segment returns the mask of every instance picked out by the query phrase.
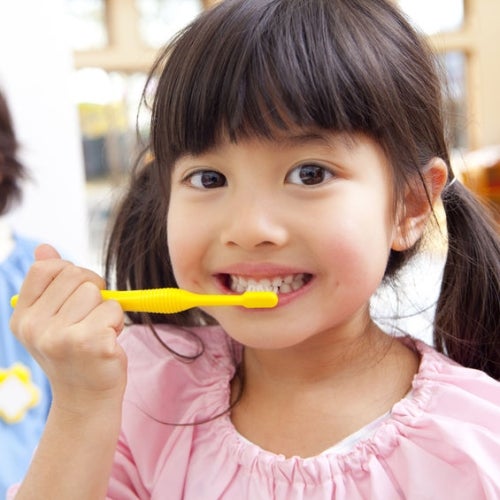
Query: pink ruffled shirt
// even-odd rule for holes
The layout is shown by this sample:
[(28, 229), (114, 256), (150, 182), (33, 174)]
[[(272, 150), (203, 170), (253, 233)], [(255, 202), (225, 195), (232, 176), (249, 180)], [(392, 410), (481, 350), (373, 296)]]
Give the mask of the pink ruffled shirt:
[[(197, 425), (170, 425), (177, 422), (189, 423), (207, 420), (227, 410), (230, 393), (229, 385), (242, 352), (218, 326), (193, 329), (204, 341), (206, 352), (195, 361), (185, 364), (169, 354), (146, 327), (132, 325), (119, 338), (128, 355), (129, 378), (124, 404), (123, 421), (107, 497), (116, 500), (148, 499), (157, 500), (258, 500), (262, 499), (299, 500), (349, 500), (438, 499), (471, 500), (500, 500), (500, 384), (479, 371), (461, 367), (419, 341), (405, 340), (421, 354), (420, 368), (414, 379), (411, 393), (393, 406), (392, 410), (345, 440), (315, 457), (306, 458), (281, 456), (262, 449), (241, 436), (233, 426), (228, 414)], [(179, 352), (190, 355), (199, 347), (182, 330), (161, 325), (158, 330), (162, 339)]]
[[(305, 458), (287, 458), (267, 451), (243, 438), (233, 426), (228, 414), (197, 425), (170, 425), (177, 422), (188, 423), (204, 421), (227, 410), (230, 393), (230, 383), (241, 351), (218, 326), (193, 329), (204, 341), (206, 352), (196, 360), (187, 364), (170, 355), (146, 327), (132, 326), (119, 337), (129, 357), (129, 379), (124, 405), (123, 423), (107, 497), (118, 500), (139, 499), (185, 499), (189, 500), (240, 499), (304, 499), (371, 500), (418, 499), (491, 500), (500, 498), (500, 384), (481, 372), (460, 367), (422, 342), (414, 341), (415, 348), (421, 353), (421, 363), (410, 394), (395, 405), (390, 412), (341, 443), (315, 457)], [(162, 339), (182, 354), (193, 354), (198, 346), (178, 328), (162, 326), (158, 329)]]

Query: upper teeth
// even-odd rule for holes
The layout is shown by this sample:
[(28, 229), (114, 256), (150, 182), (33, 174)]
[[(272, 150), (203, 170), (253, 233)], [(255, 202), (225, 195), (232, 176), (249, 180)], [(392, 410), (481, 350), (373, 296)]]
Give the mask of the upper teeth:
[(258, 280), (255, 279), (232, 275), (230, 277), (230, 286), (231, 290), (238, 293), (242, 293), (246, 291), (272, 291), (276, 293), (288, 293), (296, 290), (304, 285), (305, 274), (297, 274), (295, 275), (289, 275), (282, 277), (267, 278)]

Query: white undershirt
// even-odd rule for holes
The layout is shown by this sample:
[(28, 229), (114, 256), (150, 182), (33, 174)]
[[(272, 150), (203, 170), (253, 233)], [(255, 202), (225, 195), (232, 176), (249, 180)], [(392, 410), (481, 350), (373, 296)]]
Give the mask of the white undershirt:
[(384, 421), (390, 417), (390, 412), (388, 412), (381, 416), (339, 442), (321, 453), (321, 455), (333, 453), (337, 454), (346, 453), (352, 449), (359, 441), (369, 438), (380, 425)]

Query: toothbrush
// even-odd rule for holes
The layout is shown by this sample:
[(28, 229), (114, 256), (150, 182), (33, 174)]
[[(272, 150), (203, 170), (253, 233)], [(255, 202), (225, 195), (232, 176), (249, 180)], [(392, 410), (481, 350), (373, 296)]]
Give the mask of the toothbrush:
[[(278, 302), (278, 297), (276, 293), (269, 291), (248, 291), (238, 295), (199, 294), (176, 288), (161, 288), (155, 289), (123, 291), (101, 290), (101, 294), (104, 300), (117, 300), (124, 311), (144, 312), (170, 314), (201, 306), (242, 306), (246, 308), (271, 308), (276, 306)], [(18, 295), (11, 297), (11, 306), (16, 307)]]

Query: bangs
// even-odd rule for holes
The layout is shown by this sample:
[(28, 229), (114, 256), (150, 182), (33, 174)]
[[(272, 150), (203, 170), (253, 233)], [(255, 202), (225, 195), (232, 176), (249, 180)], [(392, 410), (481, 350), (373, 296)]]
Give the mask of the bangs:
[[(389, 30), (382, 20), (388, 18), (373, 11), (373, 6), (387, 10), (386, 2), (358, 0), (273, 0), (232, 1), (227, 0), (203, 14), (174, 40), (155, 65), (154, 73), (159, 74), (157, 96), (153, 106), (152, 127), (152, 147), (155, 156), (163, 165), (186, 153), (198, 154), (211, 148), (226, 136), (232, 141), (251, 136), (270, 138), (289, 129), (323, 129), (349, 133), (357, 131), (378, 137), (381, 130), (392, 128), (388, 116), (402, 116), (402, 110), (394, 109), (388, 114), (387, 102), (394, 108), (401, 99), (393, 97), (406, 82), (394, 82), (394, 67), (390, 68), (384, 47), (391, 32), (398, 28), (398, 21)], [(408, 45), (414, 45), (415, 40), (409, 40)]]

